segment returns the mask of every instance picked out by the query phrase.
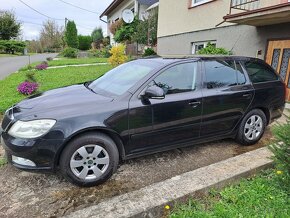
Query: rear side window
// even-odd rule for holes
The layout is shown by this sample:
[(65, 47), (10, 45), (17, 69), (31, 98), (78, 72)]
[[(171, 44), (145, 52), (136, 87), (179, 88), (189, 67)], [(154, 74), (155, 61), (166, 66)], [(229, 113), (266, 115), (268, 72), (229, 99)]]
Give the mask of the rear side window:
[(234, 61), (207, 61), (205, 62), (206, 80), (206, 84), (208, 89), (218, 88), (232, 86), (237, 85), (237, 73)]
[(266, 66), (260, 63), (248, 61), (244, 63), (246, 69), (250, 78), (253, 83), (258, 83), (270, 81), (274, 81), (278, 80), (278, 76), (270, 69)]

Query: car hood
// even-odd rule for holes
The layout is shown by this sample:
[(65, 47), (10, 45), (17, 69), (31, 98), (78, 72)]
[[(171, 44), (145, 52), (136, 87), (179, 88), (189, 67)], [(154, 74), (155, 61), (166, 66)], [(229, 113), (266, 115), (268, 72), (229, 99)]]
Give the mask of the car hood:
[(88, 89), (83, 85), (75, 85), (56, 89), (41, 93), (30, 97), (22, 101), (15, 105), (15, 108), (18, 108), (19, 112), (28, 112), (32, 113), (44, 111), (55, 110), (62, 110), (71, 109), (74, 107), (80, 108), (80, 106), (86, 107), (86, 105), (91, 104), (100, 104), (113, 101), (113, 98), (108, 97), (97, 94)]

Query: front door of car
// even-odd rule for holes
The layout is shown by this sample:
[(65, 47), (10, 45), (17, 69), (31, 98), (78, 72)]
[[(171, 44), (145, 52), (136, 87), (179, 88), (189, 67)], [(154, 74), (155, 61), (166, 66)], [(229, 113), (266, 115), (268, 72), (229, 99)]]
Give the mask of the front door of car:
[[(138, 110), (134, 109), (133, 108), (136, 103), (130, 101), (129, 123), (136, 126), (140, 126), (143, 128), (138, 128), (138, 133), (131, 136), (133, 145), (135, 152), (142, 152), (146, 150), (153, 150), (161, 148), (159, 147), (167, 148), (183, 142), (191, 141), (193, 139), (198, 139), (200, 134), (200, 128), (202, 105), (202, 94), (200, 84), (200, 77), (199, 62), (187, 62), (185, 63), (180, 63), (167, 69), (160, 73), (148, 83), (147, 88), (154, 85), (161, 87), (164, 91), (165, 95), (165, 99), (149, 99), (142, 107), (138, 107)], [(147, 119), (149, 113), (152, 113), (152, 129), (149, 133), (149, 126), (144, 124), (150, 122)], [(141, 125), (138, 120), (138, 117), (143, 124)], [(141, 114), (132, 114), (133, 111)]]
[(204, 66), (205, 72), (203, 94), (203, 114), (201, 130), (201, 137), (208, 137), (229, 134), (239, 122), (249, 106), (254, 96), (254, 90), (248, 78), (244, 73), (240, 63), (232, 60), (221, 60), (204, 61)]

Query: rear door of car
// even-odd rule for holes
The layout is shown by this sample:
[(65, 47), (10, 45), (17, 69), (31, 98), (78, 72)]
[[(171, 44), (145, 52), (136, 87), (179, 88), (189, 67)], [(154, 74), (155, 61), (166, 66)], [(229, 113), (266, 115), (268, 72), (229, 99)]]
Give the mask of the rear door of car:
[(239, 122), (249, 107), (254, 96), (254, 90), (252, 85), (239, 62), (232, 59), (214, 59), (212, 60), (207, 60), (203, 61), (204, 71), (203, 90), (203, 112), (201, 130), (201, 137), (206, 137), (224, 135), (231, 133), (232, 131)]

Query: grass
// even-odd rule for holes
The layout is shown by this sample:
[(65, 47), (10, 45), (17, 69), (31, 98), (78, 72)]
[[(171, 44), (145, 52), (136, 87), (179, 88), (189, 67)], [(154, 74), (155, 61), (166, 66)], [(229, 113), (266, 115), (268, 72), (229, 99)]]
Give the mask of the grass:
[(0, 167), (1, 167), (7, 164), (7, 162), (6, 158), (4, 158), (0, 157)]
[[(39, 91), (45, 91), (56, 88), (84, 82), (87, 81), (93, 80), (97, 78), (105, 73), (112, 68), (110, 65), (101, 65), (99, 66), (73, 67), (62, 68), (56, 69), (49, 69), (42, 71), (36, 71), (35, 77), (40, 85)], [(3, 80), (0, 80), (0, 113), (3, 113), (8, 108), (14, 104), (27, 97), (21, 94), (16, 91), (18, 85), (26, 79), (25, 75), (27, 71), (20, 71), (20, 72), (12, 74)]]
[[(108, 58), (82, 58), (74, 59), (66, 58), (62, 58), (58, 60), (56, 60), (48, 61), (48, 66), (59, 66), (70, 65), (87, 64), (103, 63), (107, 63), (108, 62)], [(42, 62), (36, 62), (30, 65), (32, 66), (30, 67), (34, 68), (36, 68), (34, 67)], [(22, 68), (21, 67), (20, 71), (24, 71), (28, 69), (28, 66), (26, 66)]]
[(268, 170), (253, 178), (249, 179), (244, 179), (237, 185), (230, 186), (219, 192), (212, 192), (208, 197), (198, 200), (190, 200), (188, 204), (177, 206), (170, 215), (170, 218), (186, 218), (195, 217), (199, 218), (216, 217), (230, 218), (235, 217), (246, 217), (250, 218), (255, 217), (290, 217), (290, 187), (281, 186), (277, 178), (284, 175), (278, 175), (272, 170)]

